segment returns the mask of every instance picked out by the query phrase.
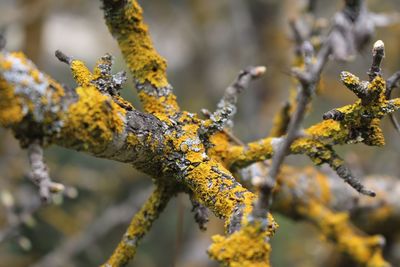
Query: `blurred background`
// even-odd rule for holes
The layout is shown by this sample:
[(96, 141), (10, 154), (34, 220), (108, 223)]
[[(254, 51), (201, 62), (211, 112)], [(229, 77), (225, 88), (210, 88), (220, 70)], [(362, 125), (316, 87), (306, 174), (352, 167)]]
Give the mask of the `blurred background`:
[[(156, 47), (167, 60), (169, 81), (174, 87), (182, 108), (197, 113), (203, 108), (213, 110), (225, 89), (235, 78), (239, 71), (249, 65), (265, 65), (268, 69), (266, 75), (252, 84), (250, 89), (241, 95), (234, 133), (245, 142), (263, 137), (269, 132), (273, 116), (288, 97), (291, 80), (289, 73), (294, 55), (293, 39), (288, 26), (289, 19), (298, 17), (306, 1), (292, 0), (169, 0), (140, 1)], [(95, 266), (104, 262), (120, 239), (131, 217), (144, 201), (151, 186), (151, 179), (126, 165), (96, 158), (57, 147), (48, 148), (45, 153), (52, 177), (68, 186), (67, 197), (58, 199), (55, 204), (38, 209), (39, 201), (36, 190), (26, 178), (29, 168), (26, 155), (9, 131), (0, 128), (0, 267), (39, 266)], [(91, 67), (102, 54), (109, 53), (115, 56), (114, 72), (126, 69), (117, 45), (105, 27), (99, 0), (0, 0), (0, 25), (5, 31), (8, 50), (22, 50), (43, 70), (62, 83), (70, 86), (74, 84), (68, 68), (54, 57), (54, 50), (59, 49), (68, 55), (84, 60)], [(199, 231), (190, 211), (191, 205), (187, 196), (180, 195), (172, 201), (140, 245), (135, 259), (129, 266), (157, 267), (166, 266), (218, 266), (209, 260), (206, 253), (212, 234), (223, 233), (223, 223), (212, 216), (206, 232)], [(334, 249), (321, 239), (317, 231), (307, 223), (295, 222), (275, 214), (280, 227), (272, 242), (272, 266), (327, 266), (335, 253)], [(371, 60), (369, 47), (353, 61), (346, 63), (330, 62), (323, 73), (320, 94), (313, 100), (313, 109), (304, 123), (306, 127), (320, 120), (324, 111), (354, 102), (355, 96), (343, 87), (338, 79), (340, 71), (347, 70), (365, 79)], [(400, 138), (387, 119), (383, 126), (388, 146), (379, 148), (354, 145), (337, 148), (339, 153), (350, 163), (355, 173), (360, 176), (376, 173), (400, 177), (399, 163)], [(400, 25), (378, 29), (375, 40), (382, 39), (387, 47), (383, 73), (387, 77), (400, 68)], [(341, 8), (342, 1), (318, 0), (316, 16), (331, 19), (335, 11)], [(369, 0), (370, 11), (378, 12), (400, 12), (399, 0)], [(132, 83), (128, 81), (122, 94), (140, 108)], [(297, 155), (288, 159), (294, 165), (310, 165), (309, 159)], [(21, 215), (23, 223), (15, 221), (15, 212)], [(10, 224), (20, 226), (9, 228)]]

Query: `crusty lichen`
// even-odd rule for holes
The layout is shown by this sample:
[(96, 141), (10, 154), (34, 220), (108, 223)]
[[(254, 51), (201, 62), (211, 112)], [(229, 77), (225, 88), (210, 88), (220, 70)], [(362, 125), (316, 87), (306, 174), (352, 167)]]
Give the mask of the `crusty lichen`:
[(64, 126), (62, 130), (62, 134), (66, 143), (74, 142), (79, 148), (84, 150), (101, 151), (112, 141), (114, 135), (120, 134), (124, 129), (124, 122), (126, 111), (118, 105), (108, 96), (102, 94), (93, 86), (87, 87), (78, 87), (76, 91), (79, 97), (78, 102), (71, 104), (67, 113)]
[(157, 88), (167, 87), (168, 83), (166, 75), (166, 60), (157, 53), (150, 38), (147, 25), (144, 24), (143, 19), (142, 9), (135, 0), (130, 0), (121, 8), (113, 8), (111, 4), (105, 3), (105, 7), (107, 24), (113, 36), (117, 39), (122, 53), (130, 70), (137, 81), (142, 84), (148, 82)]
[(91, 72), (82, 61), (78, 60), (73, 60), (71, 63), (70, 67), (73, 75), (74, 80), (76, 81), (79, 86), (86, 87), (91, 85), (91, 83), (94, 79), (94, 77)]
[(61, 101), (64, 95), (64, 91), (62, 87), (48, 76), (40, 72), (32, 62), (26, 58), (24, 54), (19, 52), (13, 52), (11, 53), (5, 52), (0, 54), (0, 69), (1, 73), (0, 80), (0, 92), (1, 96), (0, 105), (0, 123), (6, 127), (15, 126), (22, 121), (25, 116), (29, 114), (35, 122), (44, 124), (43, 128), (47, 128), (47, 132), (42, 132), (42, 134), (51, 135), (58, 132), (60, 127), (60, 114), (63, 110), (63, 106), (61, 105)]
[[(354, 88), (354, 86), (363, 86), (366, 91), (361, 94), (357, 94), (361, 99), (352, 104), (336, 109), (337, 112), (341, 113), (341, 118), (336, 120), (332, 119), (327, 119), (304, 130), (304, 134), (295, 140), (290, 148), (290, 152), (294, 154), (318, 155), (320, 158), (314, 156), (310, 158), (318, 165), (327, 161), (329, 149), (322, 149), (328, 146), (338, 145), (361, 142), (368, 145), (380, 146), (384, 145), (384, 136), (379, 124), (383, 116), (391, 113), (400, 108), (398, 99), (388, 101), (385, 97), (385, 82), (380, 76), (376, 76), (370, 83), (360, 81), (356, 76), (347, 73), (341, 77), (345, 85), (349, 88)], [(268, 137), (255, 142), (249, 143), (246, 147), (240, 146), (231, 146), (225, 154), (224, 158), (228, 165), (240, 167), (247, 166), (253, 162), (271, 158), (274, 152), (274, 146), (279, 145), (280, 139)], [(322, 148), (321, 153), (317, 153), (319, 148)]]
[(260, 223), (253, 224), (248, 224), (244, 226), (238, 231), (228, 236), (216, 235), (212, 237), (213, 243), (209, 248), (208, 252), (211, 257), (227, 266), (234, 267), (270, 267), (269, 263), (271, 248), (270, 244), (266, 242), (272, 235), (272, 233), (264, 229)]
[(155, 96), (157, 95), (147, 93), (144, 89), (137, 94), (140, 98), (144, 110), (149, 113), (155, 115), (159, 119), (163, 121), (168, 124), (171, 124), (171, 120), (169, 118), (179, 110), (176, 100), (176, 96), (173, 94), (167, 94), (163, 96)]
[(113, 2), (104, 1), (105, 16), (107, 24), (111, 33), (117, 40), (125, 60), (137, 84), (139, 91), (139, 97), (145, 111), (154, 115), (165, 122), (169, 123), (169, 118), (179, 110), (175, 95), (172, 93), (172, 89), (167, 80), (166, 70), (167, 66), (166, 61), (163, 57), (159, 55), (154, 47), (148, 32), (148, 28), (143, 19), (142, 9), (136, 0), (131, 0), (123, 1), (120, 0)]
[(19, 100), (14, 93), (15, 88), (10, 84), (5, 81), (1, 76), (0, 79), (0, 124), (4, 127), (9, 127), (18, 123), (21, 121), (24, 115), (22, 111), (22, 106)]
[[(125, 265), (135, 254), (138, 241), (149, 229), (151, 225), (176, 190), (188, 191), (197, 201), (211, 209), (215, 215), (225, 220), (225, 236), (215, 235), (209, 253), (213, 258), (228, 266), (269, 266), (270, 246), (268, 242), (277, 226), (269, 212), (267, 218), (256, 218), (251, 216), (256, 195), (240, 184), (233, 176), (232, 172), (253, 162), (271, 158), (284, 139), (278, 135), (284, 134), (290, 110), (286, 110), (278, 119), (275, 135), (246, 145), (232, 145), (227, 134), (217, 127), (217, 132), (210, 131), (213, 120), (200, 120), (196, 115), (180, 110), (166, 76), (166, 60), (156, 52), (143, 19), (142, 10), (136, 0), (103, 0), (107, 23), (112, 34), (116, 37), (128, 66), (134, 77), (144, 109), (149, 114), (135, 113), (139, 122), (132, 120), (133, 107), (119, 96), (117, 88), (101, 87), (110, 82), (110, 57), (106, 56), (100, 59), (92, 72), (79, 60), (66, 60), (79, 87), (70, 93), (67, 103), (49, 113), (47, 109), (43, 111), (39, 107), (54, 108), (54, 103), (61, 104), (64, 90), (20, 58), (14, 62), (0, 58), (0, 66), (4, 79), (0, 79), (0, 107), (7, 111), (0, 111), (0, 123), (7, 126), (19, 123), (25, 114), (32, 114), (35, 124), (45, 128), (57, 119), (60, 132), (51, 140), (65, 146), (89, 151), (94, 154), (131, 163), (157, 178), (157, 189), (140, 211), (133, 219), (123, 239), (108, 262), (109, 267)], [(343, 166), (343, 161), (335, 153), (332, 147), (339, 144), (363, 142), (369, 145), (383, 145), (384, 141), (379, 122), (383, 116), (400, 108), (400, 100), (385, 100), (385, 82), (379, 75), (370, 82), (362, 82), (354, 75), (345, 72), (342, 76), (343, 83), (360, 98), (356, 103), (337, 109), (338, 117), (328, 119), (305, 130), (292, 144), (289, 154), (306, 154), (317, 165), (328, 163), (335, 171)], [(377, 237), (366, 237), (356, 232), (349, 222), (346, 214), (333, 212), (325, 206), (333, 197), (325, 178), (318, 174), (314, 178), (319, 190), (311, 186), (306, 193), (309, 198), (302, 200), (295, 193), (282, 205), (316, 224), (324, 235), (338, 244), (339, 249), (347, 253), (359, 263), (369, 266), (384, 266), (380, 248), (381, 239)], [(15, 66), (20, 67), (29, 79), (16, 82), (15, 76), (8, 75)], [(275, 191), (288, 187), (295, 190), (301, 183), (300, 179), (293, 179), (285, 184), (281, 181)], [(40, 93), (34, 100), (29, 98), (31, 88)], [(378, 217), (383, 217), (390, 211), (382, 210)], [(306, 67), (303, 61), (296, 64), (301, 68)], [(284, 168), (282, 176), (291, 172)], [(291, 107), (295, 108), (296, 104), (293, 97)], [(150, 164), (158, 170), (148, 170)], [(314, 173), (303, 171), (307, 176)], [(124, 79), (118, 79), (117, 85)]]

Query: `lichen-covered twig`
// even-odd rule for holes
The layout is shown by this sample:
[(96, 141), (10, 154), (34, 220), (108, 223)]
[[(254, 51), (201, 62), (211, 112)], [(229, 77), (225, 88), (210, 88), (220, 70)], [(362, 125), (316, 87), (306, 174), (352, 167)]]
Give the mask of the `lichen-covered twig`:
[(102, 0), (106, 22), (111, 33), (116, 39), (129, 69), (135, 80), (139, 95), (145, 111), (161, 118), (171, 116), (180, 110), (179, 109), (175, 96), (172, 91), (172, 89), (167, 80), (166, 70), (167, 66), (166, 61), (163, 57), (158, 54), (153, 45), (142, 15), (142, 9), (136, 0)]
[[(273, 155), (272, 159), (272, 163), (269, 176), (265, 179), (264, 184), (260, 184), (260, 196), (255, 206), (259, 216), (267, 211), (272, 196), (271, 191), (275, 183), (279, 169), (291, 145), (297, 137), (300, 126), (305, 114), (307, 106), (319, 80), (321, 72), (329, 57), (332, 53), (338, 55), (337, 48), (337, 37), (344, 33), (345, 29), (339, 26), (342, 21), (337, 19), (332, 30), (319, 51), (315, 60), (313, 55), (314, 51), (313, 46), (307, 41), (302, 42), (300, 50), (303, 54), (304, 70), (294, 69), (294, 74), (301, 84), (294, 113), (289, 123), (286, 137), (280, 143)], [(366, 12), (362, 1), (347, 1), (343, 11), (337, 14), (337, 18), (343, 18), (345, 20), (350, 18), (354, 23), (360, 15), (360, 9)], [(295, 22), (290, 23), (295, 36), (297, 47), (300, 47), (299, 41), (304, 40), (296, 26)], [(347, 31), (347, 35), (353, 36), (357, 33), (351, 33)], [(374, 56), (374, 62), (378, 57)], [(311, 5), (316, 4), (311, 2)], [(371, 72), (376, 70), (371, 69)], [(357, 41), (354, 37), (353, 40)]]
[[(154, 49), (144, 22), (141, 9), (136, 0), (102, 0), (106, 21), (111, 32), (118, 42), (129, 69), (134, 77), (145, 112), (138, 111), (120, 97), (118, 91), (124, 79), (122, 74), (111, 75), (112, 58), (108, 55), (100, 58), (93, 71), (89, 70), (84, 63), (58, 52), (58, 58), (69, 65), (78, 87), (73, 89), (64, 88), (39, 70), (21, 53), (0, 52), (0, 124), (13, 130), (23, 147), (28, 147), (35, 140), (40, 140), (47, 145), (54, 144), (89, 153), (95, 156), (127, 163), (151, 176), (157, 185), (156, 189), (139, 213), (133, 219), (127, 233), (106, 265), (121, 266), (127, 263), (135, 254), (137, 242), (149, 229), (152, 223), (175, 192), (187, 192), (199, 203), (225, 221), (225, 235), (216, 235), (209, 250), (210, 256), (228, 266), (269, 266), (270, 246), (268, 242), (278, 226), (266, 208), (259, 209), (253, 204), (257, 196), (238, 182), (233, 175), (234, 171), (255, 162), (277, 156), (280, 160), (274, 162), (276, 176), (284, 156), (288, 154), (305, 154), (317, 165), (327, 163), (350, 184), (362, 193), (368, 193), (348, 171), (341, 160), (333, 151), (332, 146), (353, 143), (382, 146), (385, 142), (379, 124), (382, 118), (400, 108), (400, 99), (387, 99), (385, 82), (379, 73), (370, 81), (362, 81), (353, 75), (346, 73), (342, 76), (343, 83), (360, 98), (356, 103), (336, 109), (324, 116), (324, 120), (298, 133), (305, 109), (319, 79), (320, 74), (330, 55), (348, 56), (353, 47), (359, 47), (370, 32), (367, 24), (362, 24), (356, 29), (366, 9), (363, 1), (346, 1), (346, 6), (314, 59), (312, 48), (306, 39), (303, 46), (303, 68), (298, 68), (294, 72), (302, 91), (287, 133), (287, 137), (270, 137), (245, 145), (232, 143), (233, 138), (222, 128), (227, 125), (218, 119), (219, 124), (204, 137), (207, 121), (201, 119), (195, 114), (180, 110), (166, 76), (166, 62)], [(308, 216), (322, 226), (325, 220), (330, 228), (322, 231), (340, 244), (342, 240), (336, 226), (350, 236), (355, 231), (347, 224), (337, 224), (329, 222), (330, 214), (318, 209)], [(221, 104), (222, 109), (229, 107), (227, 113), (216, 110), (231, 120), (237, 95), (252, 77), (251, 71), (239, 77), (237, 83), (229, 89)], [(370, 246), (359, 246), (370, 256), (376, 252)], [(374, 261), (369, 258), (365, 260), (355, 256), (364, 265)], [(263, 72), (265, 68), (256, 68), (256, 76)], [(332, 45), (344, 43), (344, 47)], [(353, 249), (347, 246), (345, 250)]]
[[(290, 147), (299, 134), (299, 129), (304, 118), (307, 105), (308, 105), (315, 90), (316, 83), (318, 82), (320, 73), (327, 60), (327, 56), (324, 54), (319, 56), (316, 63), (313, 63), (314, 53), (311, 43), (307, 42), (303, 43), (302, 49), (304, 57), (304, 71), (296, 71), (296, 75), (300, 82), (300, 87), (296, 109), (289, 122), (287, 134), (278, 146), (272, 158), (271, 168), (270, 168), (268, 177), (265, 180), (260, 186), (260, 195), (255, 205), (256, 216), (260, 216), (268, 210), (272, 200), (272, 196), (271, 192), (276, 180), (280, 167), (284, 160)], [(321, 51), (326, 50), (323, 47)]]
[[(368, 236), (363, 232), (374, 233), (379, 232), (389, 236), (393, 234), (399, 221), (399, 207), (395, 200), (400, 187), (395, 178), (372, 176), (363, 181), (378, 194), (376, 198), (364, 198), (341, 183), (337, 183), (335, 175), (331, 173), (327, 174), (310, 167), (301, 169), (285, 166), (278, 178), (278, 188), (275, 192), (275, 196), (272, 211), (279, 212), (293, 219), (309, 221), (318, 227), (322, 234), (329, 240), (335, 243), (338, 249), (351, 257), (356, 262), (364, 266), (388, 266), (387, 262), (382, 258), (382, 247), (385, 239), (381, 236)], [(353, 226), (350, 220), (354, 222), (362, 231)], [(377, 230), (384, 225), (387, 230)]]
[(147, 196), (151, 191), (150, 188), (138, 193), (132, 192), (130, 196), (121, 203), (109, 207), (89, 224), (88, 227), (64, 241), (62, 244), (50, 252), (32, 265), (32, 267), (54, 267), (65, 266), (65, 265), (73, 262), (74, 256), (85, 251), (97, 241), (119, 225), (128, 224), (132, 217), (132, 213), (140, 209), (140, 203), (144, 201)]
[(150, 229), (153, 223), (164, 209), (171, 198), (174, 194), (173, 188), (160, 184), (158, 184), (147, 200), (138, 212), (133, 217), (125, 234), (110, 258), (108, 260), (103, 266), (106, 267), (124, 266), (133, 258), (136, 253), (136, 249), (138, 244), (142, 238)]

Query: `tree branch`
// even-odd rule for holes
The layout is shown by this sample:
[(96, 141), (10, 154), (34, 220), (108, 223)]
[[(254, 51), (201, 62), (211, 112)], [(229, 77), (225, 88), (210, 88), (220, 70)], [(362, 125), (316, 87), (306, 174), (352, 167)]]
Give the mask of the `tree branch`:
[(102, 0), (105, 18), (106, 22), (111, 33), (118, 42), (121, 51), (130, 71), (134, 77), (139, 94), (140, 99), (146, 112), (153, 114), (161, 119), (165, 117), (174, 115), (179, 109), (175, 96), (172, 91), (172, 89), (167, 80), (166, 70), (167, 66), (166, 61), (163, 57), (158, 54), (153, 45), (149, 34), (147, 25), (145, 25), (142, 14), (142, 9), (136, 0)]
[(174, 194), (174, 189), (161, 184), (157, 184), (155, 189), (140, 210), (134, 216), (129, 226), (122, 239), (113, 253), (106, 263), (101, 266), (107, 267), (111, 266), (115, 267), (120, 266), (124, 266), (133, 258), (136, 253), (136, 249), (140, 240), (150, 229), (153, 223), (159, 216), (166, 206), (170, 199)]

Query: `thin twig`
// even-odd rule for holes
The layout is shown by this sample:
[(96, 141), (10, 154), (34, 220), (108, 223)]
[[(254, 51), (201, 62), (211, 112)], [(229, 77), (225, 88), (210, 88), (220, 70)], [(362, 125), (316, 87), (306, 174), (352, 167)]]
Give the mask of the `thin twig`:
[(122, 203), (108, 208), (86, 228), (77, 234), (65, 241), (57, 248), (46, 255), (33, 265), (32, 267), (51, 267), (64, 266), (71, 262), (76, 255), (86, 250), (99, 239), (104, 236), (116, 227), (123, 224), (128, 223), (132, 216), (132, 213), (139, 209), (139, 203), (141, 203), (150, 192), (150, 188), (141, 190), (139, 193), (134, 192), (124, 201)]
[[(391, 99), (391, 94), (393, 90), (394, 89), (398, 87), (398, 83), (400, 82), (400, 71), (398, 71), (386, 80), (386, 89), (385, 96), (386, 94), (386, 99)], [(397, 132), (400, 134), (400, 124), (397, 119), (395, 115), (396, 114), (391, 113), (393, 114), (389, 114), (389, 118), (390, 118), (392, 124)]]
[(65, 188), (63, 184), (53, 182), (50, 177), (47, 166), (44, 162), (43, 155), (43, 149), (39, 141), (33, 141), (28, 147), (28, 155), (30, 163), (32, 170), (29, 176), (30, 180), (39, 187), (39, 194), (43, 202), (51, 202), (51, 194), (56, 193), (62, 192)]
[(217, 106), (217, 110), (209, 116), (209, 122), (205, 123), (204, 132), (208, 136), (217, 131), (222, 131), (224, 127), (228, 126), (230, 129), (233, 125), (232, 120), (235, 114), (237, 109), (236, 107), (238, 96), (241, 92), (245, 90), (249, 85), (250, 81), (256, 79), (260, 77), (266, 72), (266, 68), (263, 66), (259, 66), (255, 67), (249, 67), (241, 71), (235, 81), (226, 90), (223, 97), (220, 101)]
[(296, 72), (303, 78), (300, 78), (299, 92), (296, 109), (289, 123), (287, 134), (281, 142), (281, 143), (277, 148), (273, 156), (271, 167), (267, 176), (260, 186), (260, 195), (255, 204), (252, 216), (260, 218), (265, 218), (266, 214), (268, 211), (272, 201), (272, 190), (275, 185), (278, 173), (292, 143), (299, 136), (299, 130), (305, 114), (307, 106), (315, 89), (316, 84), (319, 78), (320, 68), (319, 66), (323, 66), (325, 64), (318, 64), (317, 69), (313, 63), (313, 46), (308, 42), (304, 42), (302, 47), (305, 66), (305, 72)]
[(380, 66), (383, 59), (385, 55), (384, 43), (380, 40), (379, 40), (377, 41), (376, 41), (373, 47), (372, 54), (373, 58), (370, 70), (368, 71), (369, 81), (371, 82), (376, 76), (381, 75), (381, 70)]
[(142, 207), (139, 212), (135, 214), (127, 230), (122, 239), (108, 261), (103, 265), (104, 267), (113, 266), (125, 266), (134, 257), (139, 242), (150, 229), (153, 223), (164, 209), (174, 193), (173, 189), (162, 184), (158, 184), (148, 199)]

